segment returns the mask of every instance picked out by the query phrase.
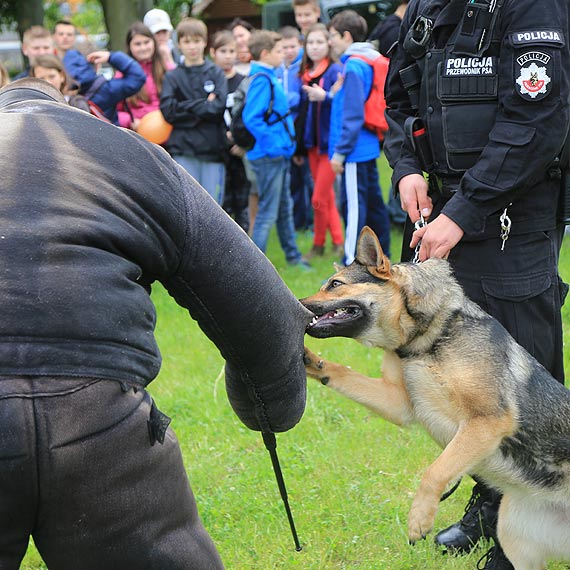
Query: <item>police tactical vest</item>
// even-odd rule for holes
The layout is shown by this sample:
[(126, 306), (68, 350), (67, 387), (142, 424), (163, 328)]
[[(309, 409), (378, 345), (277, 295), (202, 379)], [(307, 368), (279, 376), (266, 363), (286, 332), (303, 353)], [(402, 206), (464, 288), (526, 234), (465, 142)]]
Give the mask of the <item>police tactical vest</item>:
[[(488, 140), (488, 136), (495, 122), (498, 100), (498, 65), (500, 54), (500, 41), (497, 22), (501, 0), (491, 14), (486, 0), (466, 4), (462, 18), (443, 47), (435, 47), (432, 35), (432, 26), (442, 8), (441, 2), (429, 1), (420, 3), (419, 16), (407, 36), (404, 47), (417, 62), (400, 72), (402, 79), (427, 135), (428, 152), (418, 154), (430, 154), (429, 163), (421, 165), (425, 171), (444, 177), (458, 177), (475, 164)], [(425, 156), (419, 157), (426, 163)]]

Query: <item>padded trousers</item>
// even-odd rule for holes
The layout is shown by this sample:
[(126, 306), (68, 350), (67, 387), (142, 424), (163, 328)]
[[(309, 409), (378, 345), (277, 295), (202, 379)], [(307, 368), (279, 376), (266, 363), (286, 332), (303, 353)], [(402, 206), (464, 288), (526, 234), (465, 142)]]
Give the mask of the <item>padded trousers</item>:
[(163, 441), (152, 444), (149, 429), (152, 401), (144, 389), (135, 390), (109, 380), (85, 380), (34, 377), (0, 380), (0, 570), (17, 570), (26, 551), (30, 534), (49, 570), (216, 570), (224, 568), (221, 560), (198, 515), (195, 500), (186, 475), (178, 442), (170, 427), (165, 431)]

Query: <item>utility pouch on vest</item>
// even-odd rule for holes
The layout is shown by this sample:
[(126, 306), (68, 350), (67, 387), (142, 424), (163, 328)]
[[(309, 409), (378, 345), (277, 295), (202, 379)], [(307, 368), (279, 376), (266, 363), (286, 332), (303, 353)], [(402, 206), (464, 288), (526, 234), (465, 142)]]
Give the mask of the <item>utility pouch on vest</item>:
[(429, 142), (428, 135), (421, 119), (417, 117), (408, 117), (405, 122), (404, 127), (406, 135), (408, 138), (419, 161), (423, 171), (428, 172), (433, 171), (434, 166), (432, 153)]
[(431, 36), (433, 25), (432, 20), (420, 14), (408, 31), (404, 40), (403, 47), (414, 59), (418, 59), (425, 55)]
[(421, 82), (421, 74), (420, 69), (417, 63), (413, 64), (400, 70), (399, 72), (402, 83), (408, 94), (412, 109), (417, 110), (419, 107), (419, 89)]
[(455, 41), (454, 53), (461, 55), (471, 55), (479, 58), (489, 47), (492, 39), (493, 33), (503, 0), (487, 2), (481, 1), (466, 3), (460, 29)]
[[(488, 143), (489, 133), (493, 128), (496, 119), (498, 92), (498, 59), (492, 56), (472, 57), (457, 56), (454, 49), (444, 51), (443, 59), (436, 67), (433, 81), (437, 81), (436, 91), (438, 100), (441, 106), (441, 115), (442, 135), (441, 144), (445, 149), (446, 157), (435, 158), (440, 164), (446, 164), (451, 172), (462, 172), (470, 168), (475, 164), (484, 148)], [(433, 140), (433, 145), (437, 147), (439, 141)]]

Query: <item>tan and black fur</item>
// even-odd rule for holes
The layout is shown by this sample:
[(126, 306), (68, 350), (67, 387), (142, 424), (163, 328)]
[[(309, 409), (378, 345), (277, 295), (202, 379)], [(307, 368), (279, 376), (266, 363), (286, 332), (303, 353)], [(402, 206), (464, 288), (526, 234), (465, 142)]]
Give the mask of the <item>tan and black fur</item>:
[(319, 339), (336, 336), (351, 337), (367, 346), (384, 349), (383, 378), (369, 378), (345, 366), (322, 360), (306, 349), (306, 373), (400, 426), (419, 422), (444, 450), (425, 472), (408, 516), (409, 539), (415, 542), (432, 530), (439, 500), (446, 487), (465, 474), (473, 475), (504, 494), (499, 510), (498, 536), (505, 553), (517, 570), (537, 570), (545, 568), (547, 559), (570, 560), (570, 394), (493, 319), (465, 296), (446, 261), (433, 259), (420, 264), (406, 263), (391, 265), (372, 230), (364, 228), (360, 236), (356, 261), (333, 275), (318, 293), (301, 301), (316, 315), (306, 332)]

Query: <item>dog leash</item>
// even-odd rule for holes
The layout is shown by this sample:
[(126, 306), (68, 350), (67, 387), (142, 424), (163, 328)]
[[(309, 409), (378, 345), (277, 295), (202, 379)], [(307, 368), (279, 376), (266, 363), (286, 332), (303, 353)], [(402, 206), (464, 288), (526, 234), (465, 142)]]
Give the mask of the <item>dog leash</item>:
[[(417, 244), (414, 251), (414, 257), (413, 255), (412, 263), (416, 264), (420, 263), (419, 253), (421, 246), (422, 240), (420, 239)], [(420, 217), (414, 224), (414, 231), (418, 230), (424, 227), (427, 223), (425, 219), (420, 212)]]
[[(448, 498), (456, 491), (460, 484), (462, 480), (461, 476), (454, 485), (448, 490), (442, 494), (440, 498), (440, 502), (444, 501)], [(420, 239), (415, 248), (412, 263), (416, 264), (420, 263), (419, 257), (419, 253), (421, 246), (422, 240)], [(414, 229), (417, 230), (427, 225), (425, 219), (420, 212), (420, 217), (414, 224)]]
[(281, 469), (276, 449), (277, 445), (275, 434), (272, 432), (262, 432), (262, 437), (266, 448), (270, 455), (279, 490), (285, 509), (291, 530), (295, 545), (295, 550), (298, 552), (302, 550), (302, 547), (299, 541), (292, 514), (290, 507), (286, 488)]

